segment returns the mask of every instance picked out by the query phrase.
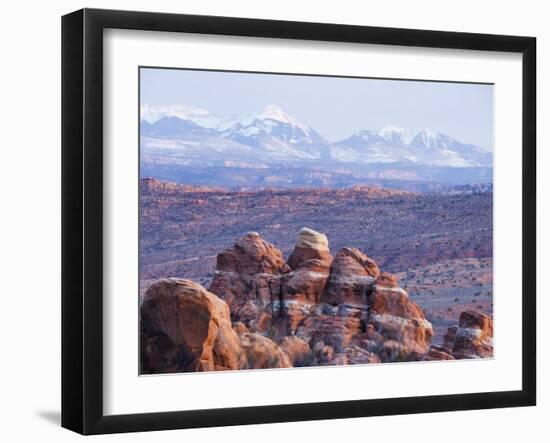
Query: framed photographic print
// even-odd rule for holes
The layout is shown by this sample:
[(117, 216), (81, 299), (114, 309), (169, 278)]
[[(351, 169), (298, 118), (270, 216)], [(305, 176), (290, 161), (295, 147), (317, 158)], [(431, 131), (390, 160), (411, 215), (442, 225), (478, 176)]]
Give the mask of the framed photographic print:
[(62, 426), (84, 434), (92, 434), (535, 405), (536, 399), (536, 281), (535, 78), (536, 42), (534, 38), (235, 18), (84, 9), (62, 17), (63, 185)]

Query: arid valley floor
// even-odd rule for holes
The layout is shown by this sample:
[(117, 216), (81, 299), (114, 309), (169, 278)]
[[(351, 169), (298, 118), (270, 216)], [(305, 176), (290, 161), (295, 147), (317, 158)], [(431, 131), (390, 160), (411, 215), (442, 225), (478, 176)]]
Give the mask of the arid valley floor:
[(299, 189), (247, 191), (235, 191), (219, 188), (182, 185), (145, 178), (141, 183), (140, 257), (141, 279), (141, 298), (149, 286), (158, 279), (172, 277), (192, 280), (211, 290), (212, 281), (219, 273), (216, 269), (216, 257), (250, 232), (259, 234), (262, 240), (279, 248), (285, 261), (293, 254), (301, 228), (305, 227), (326, 235), (328, 239), (327, 254), (335, 255), (344, 248), (355, 248), (377, 264), (382, 271), (392, 273), (413, 302), (419, 305), (433, 328), (432, 345), (441, 346), (449, 327), (458, 324), (461, 313), (471, 310), (492, 318), (493, 306), (492, 279), (492, 192), (441, 194), (419, 194), (375, 187), (361, 186), (345, 189)]

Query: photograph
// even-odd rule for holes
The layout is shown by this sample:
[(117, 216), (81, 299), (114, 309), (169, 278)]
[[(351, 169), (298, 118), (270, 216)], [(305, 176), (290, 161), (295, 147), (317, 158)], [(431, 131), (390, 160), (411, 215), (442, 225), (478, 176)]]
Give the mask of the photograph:
[(550, 73), (550, 28), (543, 2), (461, 2), (453, 5), (434, 0), (378, 2), (327, 2), (212, 0), (182, 2), (33, 0), (4, 4), (2, 32), (2, 120), (4, 127), (2, 173), (2, 354), (0, 442), (82, 442), (89, 435), (93, 443), (168, 443), (191, 439), (206, 443), (333, 443), (349, 436), (384, 442), (462, 443), (471, 437), (484, 442), (538, 442), (550, 433), (550, 385), (543, 377), (549, 370), (550, 322), (544, 319), (550, 286), (550, 208), (550, 160), (541, 143), (550, 118), (550, 87), (540, 88)]
[(493, 358), (493, 161), (494, 143), (494, 84), (277, 73), (226, 71), (139, 66), (139, 236), (140, 374), (147, 374), (334, 366)]

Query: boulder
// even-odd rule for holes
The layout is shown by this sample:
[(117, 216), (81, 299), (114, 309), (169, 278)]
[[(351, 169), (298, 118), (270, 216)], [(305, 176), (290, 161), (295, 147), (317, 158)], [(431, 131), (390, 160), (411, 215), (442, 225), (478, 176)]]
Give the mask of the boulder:
[(257, 328), (260, 317), (266, 312), (270, 317), (273, 313), (273, 306), (277, 309), (281, 298), (281, 276), (288, 272), (289, 268), (284, 262), (281, 251), (263, 240), (257, 233), (251, 232), (238, 240), (233, 247), (217, 255), (217, 264), (215, 274), (209, 289), (229, 304), (232, 320), (242, 322), (249, 328), (253, 322)]
[[(322, 341), (318, 341), (313, 348), (313, 353), (315, 360), (316, 365), (330, 365), (334, 364), (334, 360), (336, 356), (335, 352), (333, 347), (327, 345)], [(339, 359), (338, 361), (345, 364), (348, 361)]]
[(231, 370), (241, 369), (246, 366), (246, 360), (237, 333), (232, 329), (228, 304), (196, 283), (188, 280), (178, 279), (162, 279), (151, 285), (147, 291), (140, 309), (142, 332), (142, 342), (146, 347), (141, 351), (145, 362), (143, 369), (150, 373), (193, 371)]
[(379, 314), (387, 314), (407, 319), (411, 319), (415, 318), (422, 319), (426, 319), (420, 306), (409, 299), (407, 292), (403, 289), (397, 286), (383, 286), (379, 284), (380, 279), (377, 279), (368, 298), (369, 312)]
[(220, 271), (231, 272), (242, 274), (276, 274), (286, 272), (288, 269), (284, 262), (281, 251), (271, 244), (264, 241), (257, 232), (250, 232), (236, 241), (233, 247), (226, 250), (218, 254), (217, 259), (216, 270)]
[(374, 340), (379, 348), (378, 355), (385, 361), (416, 360), (429, 351), (433, 330), (431, 323), (426, 320), (423, 311), (417, 304), (410, 300), (406, 291), (396, 285), (397, 280), (393, 276), (386, 274), (377, 279), (368, 298), (367, 331), (370, 340)]
[(427, 355), (423, 357), (423, 360), (428, 361), (455, 360), (454, 356), (450, 353), (448, 349), (440, 346), (432, 345)]
[(242, 334), (248, 332), (249, 332), (249, 330), (246, 325), (242, 322), (238, 321), (233, 324), (233, 328), (237, 334)]
[(305, 227), (300, 230), (296, 245), (293, 251), (289, 257), (287, 263), (291, 269), (295, 270), (302, 266), (307, 266), (311, 271), (313, 266), (318, 271), (328, 271), (332, 258), (330, 254), (328, 242), (326, 235)]
[(287, 336), (282, 339), (280, 343), (280, 347), (287, 355), (292, 365), (296, 367), (306, 366), (310, 366), (312, 362), (313, 355), (308, 343), (298, 337), (294, 336)]
[(328, 272), (332, 259), (328, 246), (328, 240), (325, 235), (308, 228), (302, 228), (300, 232), (294, 249), (287, 262), (292, 271), (281, 276), (281, 299), (279, 305), (279, 317), (277, 321), (280, 329), (285, 335), (293, 335), (301, 322), (311, 314), (311, 310), (320, 300), (320, 296), (324, 291), (328, 277)]
[(247, 365), (247, 369), (287, 368), (292, 367), (292, 364), (288, 356), (275, 342), (264, 336), (252, 333), (245, 333), (239, 336), (241, 345), (246, 355)]
[(367, 364), (380, 363), (381, 361), (379, 356), (372, 352), (370, 352), (356, 345), (350, 345), (345, 349), (344, 353), (348, 364)]
[(337, 353), (341, 353), (352, 341), (353, 337), (361, 333), (361, 318), (344, 315), (330, 315), (322, 314), (306, 321), (305, 321), (300, 330), (300, 334), (309, 338), (311, 343), (316, 343), (320, 341), (332, 347)]
[(328, 277), (328, 273), (316, 271), (304, 268), (300, 268), (281, 277), (281, 295), (283, 301), (299, 301), (303, 303), (315, 304), (319, 303), (320, 295), (324, 291)]
[(486, 358), (491, 358), (493, 355), (493, 319), (487, 315), (480, 312), (468, 310), (461, 313), (459, 319), (458, 328), (456, 329), (452, 351), (453, 356), (457, 359)]
[(342, 248), (333, 261), (330, 268), (330, 274), (326, 289), (321, 299), (323, 302), (335, 305), (343, 303), (357, 306), (366, 304), (366, 296), (380, 272), (378, 266), (374, 261), (359, 250), (355, 248)]

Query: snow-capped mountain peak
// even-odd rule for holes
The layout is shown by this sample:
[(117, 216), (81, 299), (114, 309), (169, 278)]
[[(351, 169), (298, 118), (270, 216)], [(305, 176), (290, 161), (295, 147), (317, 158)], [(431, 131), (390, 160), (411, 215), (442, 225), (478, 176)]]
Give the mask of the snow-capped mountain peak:
[(381, 136), (379, 132), (374, 131), (370, 130), (362, 130), (357, 132), (351, 137), (369, 142), (376, 141), (380, 140), (382, 136)]
[(416, 136), (412, 139), (411, 143), (413, 146), (429, 148), (434, 148), (439, 147), (441, 141), (440, 134), (433, 131), (427, 128), (423, 128), (425, 129), (420, 130)]
[(273, 120), (282, 123), (287, 124), (300, 129), (306, 133), (309, 133), (309, 129), (307, 126), (288, 114), (278, 105), (270, 104), (259, 114), (258, 113), (257, 118), (264, 120), (265, 119)]
[(391, 142), (398, 143), (408, 144), (411, 138), (410, 133), (407, 129), (402, 128), (390, 125), (385, 125), (382, 129), (378, 131), (378, 134), (385, 139)]
[(207, 110), (183, 105), (155, 105), (143, 104), (140, 109), (141, 113), (141, 119), (146, 121), (152, 124), (165, 117), (176, 117), (183, 120), (196, 121), (194, 120), (202, 121), (212, 117)]
[(292, 118), (285, 112), (284, 112), (280, 106), (273, 104), (271, 104), (266, 106), (264, 110), (258, 115), (261, 118), (266, 118), (276, 120), (283, 122), (288, 123), (292, 122)]
[[(276, 105), (269, 105), (261, 112), (252, 116), (242, 118), (231, 127), (223, 131), (223, 135), (237, 142), (256, 147), (260, 150), (276, 151), (278, 156), (284, 156), (285, 152), (300, 156), (305, 155), (315, 159), (326, 155), (328, 143), (314, 130), (288, 114)], [(296, 149), (304, 151), (299, 153)]]
[(492, 167), (492, 153), (474, 145), (462, 143), (447, 135), (427, 129), (422, 129), (413, 136), (409, 130), (394, 126), (388, 125), (379, 130), (360, 130), (347, 139), (330, 144), (314, 129), (301, 122), (276, 105), (269, 105), (261, 112), (247, 116), (216, 116), (203, 109), (186, 106), (160, 106), (144, 104), (141, 109), (142, 126), (141, 133), (148, 146), (175, 146), (186, 150), (201, 158), (207, 158), (205, 148), (212, 149), (210, 161), (223, 159), (234, 151), (240, 149), (245, 152), (249, 163), (317, 161), (329, 161), (350, 164), (413, 164), (450, 167)]
[(343, 161), (369, 163), (412, 163), (436, 166), (461, 167), (487, 167), (492, 165), (492, 153), (474, 145), (462, 143), (447, 135), (427, 129), (420, 130), (412, 137), (412, 133), (408, 130), (392, 126), (387, 126), (378, 131), (363, 130), (356, 133), (347, 139), (337, 142), (333, 144), (333, 154)]

